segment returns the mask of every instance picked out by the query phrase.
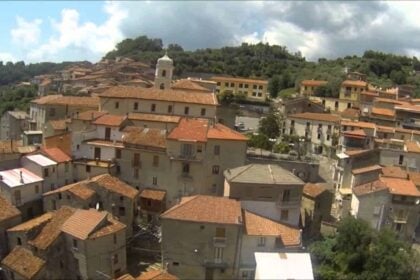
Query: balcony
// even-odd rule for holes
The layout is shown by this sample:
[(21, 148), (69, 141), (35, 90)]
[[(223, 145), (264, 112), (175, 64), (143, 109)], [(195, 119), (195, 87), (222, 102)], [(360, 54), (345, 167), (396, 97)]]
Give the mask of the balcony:
[(213, 237), (213, 246), (216, 247), (226, 247), (227, 243), (227, 238), (225, 237)]

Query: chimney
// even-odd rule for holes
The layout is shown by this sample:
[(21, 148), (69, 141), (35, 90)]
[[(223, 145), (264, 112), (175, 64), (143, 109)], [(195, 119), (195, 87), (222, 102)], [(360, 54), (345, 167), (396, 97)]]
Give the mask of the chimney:
[(23, 173), (24, 172), (20, 171), (20, 183), (23, 184), (24, 182), (23, 177)]

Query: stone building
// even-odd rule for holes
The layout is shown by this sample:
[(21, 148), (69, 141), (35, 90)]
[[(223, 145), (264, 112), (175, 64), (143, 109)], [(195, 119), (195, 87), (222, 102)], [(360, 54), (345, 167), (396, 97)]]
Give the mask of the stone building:
[(0, 125), (0, 140), (18, 140), (22, 137), (23, 131), (27, 129), (27, 120), (28, 116), (26, 112), (22, 111), (7, 111), (1, 116)]
[(0, 193), (0, 261), (9, 251), (7, 237), (6, 230), (20, 223), (21, 223), (21, 212), (14, 206), (4, 197)]

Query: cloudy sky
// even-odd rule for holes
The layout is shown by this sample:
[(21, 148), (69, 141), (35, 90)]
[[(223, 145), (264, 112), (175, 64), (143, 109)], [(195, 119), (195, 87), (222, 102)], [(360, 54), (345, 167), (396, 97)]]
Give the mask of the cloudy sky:
[(256, 43), (261, 41), (285, 46), (293, 52), (301, 51), (308, 60), (315, 60), (320, 57), (334, 58), (338, 56), (360, 54), (367, 49), (372, 49), (395, 53), (420, 56), (420, 2), (391, 1), (385, 2), (370, 1), (334, 2), (309, 1), (271, 2), (202, 2), (149, 1), (139, 2), (102, 2), (98, 1), (68, 2), (55, 1), (37, 2), (33, 1), (27, 2), (17, 1), (15, 2), (0, 2), (0, 60), (35, 62), (43, 61), (84, 60), (97, 61), (107, 52), (113, 49), (116, 43), (123, 39), (143, 35), (163, 39), (164, 44), (177, 43), (190, 50), (200, 48), (238, 45), (242, 42)]

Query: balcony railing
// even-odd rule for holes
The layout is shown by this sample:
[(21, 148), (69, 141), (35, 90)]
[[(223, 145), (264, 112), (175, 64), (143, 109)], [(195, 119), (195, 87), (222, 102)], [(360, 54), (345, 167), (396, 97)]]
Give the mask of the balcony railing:
[(213, 237), (213, 245), (216, 247), (226, 247), (227, 242), (225, 241), (227, 241), (226, 237)]

